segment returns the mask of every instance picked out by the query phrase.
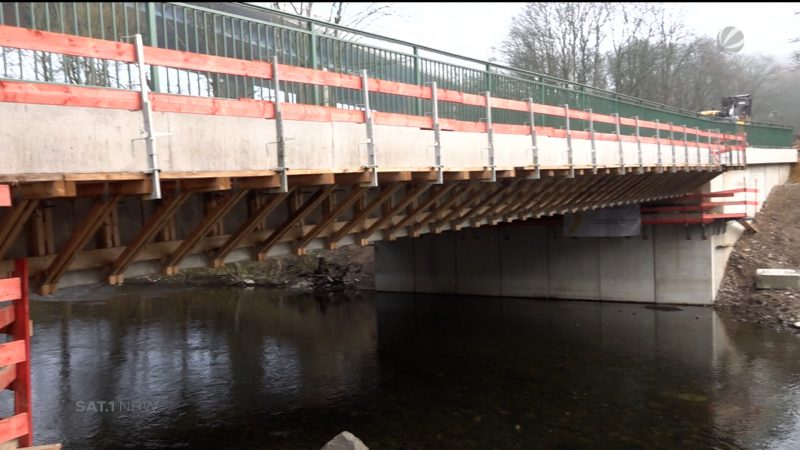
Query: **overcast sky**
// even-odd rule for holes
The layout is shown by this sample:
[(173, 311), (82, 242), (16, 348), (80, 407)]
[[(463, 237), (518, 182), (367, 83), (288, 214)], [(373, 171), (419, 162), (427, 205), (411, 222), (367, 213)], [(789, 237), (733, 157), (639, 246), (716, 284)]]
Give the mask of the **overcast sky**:
[[(394, 7), (397, 15), (383, 19), (368, 26), (368, 30), (396, 38), (475, 58), (485, 59), (501, 56), (492, 47), (499, 47), (505, 37), (512, 18), (522, 7), (523, 3), (396, 3)], [(800, 15), (794, 14), (800, 10), (800, 3), (731, 3), (669, 3), (668, 7), (682, 9), (685, 23), (696, 33), (715, 37), (720, 30), (727, 26), (735, 26), (744, 32), (744, 45), (742, 52), (770, 54), (784, 61), (788, 59), (794, 49), (800, 49), (800, 43), (789, 43), (792, 38), (800, 37)]]

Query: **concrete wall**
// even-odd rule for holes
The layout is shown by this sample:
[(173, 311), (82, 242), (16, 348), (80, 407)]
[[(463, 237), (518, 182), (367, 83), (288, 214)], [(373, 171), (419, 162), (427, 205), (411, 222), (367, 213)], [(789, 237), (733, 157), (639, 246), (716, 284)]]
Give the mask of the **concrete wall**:
[[(0, 115), (4, 120), (0, 135), (0, 148), (9, 149), (0, 168), (0, 174), (139, 172), (147, 170), (145, 145), (141, 138), (142, 121), (141, 112), (93, 108), (0, 103)], [(275, 122), (266, 119), (171, 113), (154, 113), (155, 131), (169, 134), (158, 139), (161, 169), (168, 172), (270, 170), (277, 166), (275, 142)], [(367, 164), (365, 126), (361, 124), (286, 121), (287, 165), (290, 169), (327, 171), (358, 168)], [(378, 166), (387, 169), (429, 168), (434, 165), (433, 132), (416, 128), (387, 126), (375, 126)], [(450, 168), (479, 168), (488, 165), (487, 134), (447, 131), (442, 133), (443, 164)], [(499, 167), (511, 168), (533, 165), (530, 136), (496, 134), (495, 139), (496, 163)], [(563, 167), (569, 165), (566, 139), (541, 136), (539, 140), (540, 162), (544, 167)], [(618, 142), (597, 141), (597, 163), (601, 166), (619, 166)], [(573, 165), (586, 168), (592, 164), (590, 140), (573, 139)], [(658, 163), (658, 150), (656, 144), (642, 144), (642, 164), (652, 166)], [(639, 165), (636, 143), (623, 143), (624, 163), (629, 166)], [(665, 165), (673, 163), (669, 146), (661, 145), (662, 160)], [(674, 164), (684, 164), (685, 158), (678, 152)], [(708, 162), (707, 150), (701, 150), (701, 162)], [(696, 163), (696, 152), (690, 152), (689, 163)]]
[[(707, 305), (713, 303), (731, 251), (743, 228), (735, 222), (698, 226), (668, 225), (644, 226), (642, 236), (627, 238), (565, 238), (561, 229), (526, 223), (467, 229), (435, 235), (425, 235), (418, 239), (400, 239), (394, 242), (376, 241), (376, 288), (382, 291), (524, 297), (537, 297), (655, 303)], [(728, 172), (712, 181), (705, 190), (719, 191), (739, 187), (740, 180), (760, 180), (759, 198), (765, 198), (773, 187), (787, 181), (790, 168), (788, 164), (761, 164), (744, 171)], [(753, 214), (764, 202), (759, 200), (759, 205), (750, 207)]]
[(707, 235), (704, 240), (700, 226), (687, 229), (682, 226), (646, 226), (645, 235), (631, 238), (565, 238), (560, 229), (539, 225), (530, 224), (487, 227), (423, 236), (418, 239), (403, 238), (393, 242), (376, 242), (376, 288), (382, 291), (523, 297), (533, 297), (659, 303), (708, 304), (713, 301), (712, 270), (714, 240)]

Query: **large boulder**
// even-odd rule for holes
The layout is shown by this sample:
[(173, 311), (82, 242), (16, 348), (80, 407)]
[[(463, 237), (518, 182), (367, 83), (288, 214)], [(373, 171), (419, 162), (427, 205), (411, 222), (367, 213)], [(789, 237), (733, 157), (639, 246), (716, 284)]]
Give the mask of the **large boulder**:
[(323, 446), (321, 450), (369, 450), (368, 448), (361, 440), (351, 433), (347, 431), (344, 431), (336, 436)]

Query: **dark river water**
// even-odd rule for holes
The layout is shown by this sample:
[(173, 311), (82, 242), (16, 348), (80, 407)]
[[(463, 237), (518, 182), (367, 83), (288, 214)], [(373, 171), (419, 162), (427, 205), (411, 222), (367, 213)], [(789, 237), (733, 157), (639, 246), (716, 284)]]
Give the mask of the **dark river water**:
[(317, 449), (342, 430), (350, 430), (373, 449), (644, 448), (733, 448), (800, 449), (800, 341), (797, 336), (719, 319), (709, 308), (653, 309), (640, 305), (586, 302), (359, 293), (350, 297), (300, 294), (256, 289), (216, 289), (131, 287), (69, 289), (31, 304), (35, 329), (32, 351), (36, 443), (64, 442), (66, 449), (114, 448)]

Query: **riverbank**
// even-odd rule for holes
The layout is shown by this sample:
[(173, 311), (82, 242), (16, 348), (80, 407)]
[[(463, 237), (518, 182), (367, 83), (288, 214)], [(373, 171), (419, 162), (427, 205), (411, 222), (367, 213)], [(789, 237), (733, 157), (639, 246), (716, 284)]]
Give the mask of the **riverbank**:
[(721, 315), (739, 321), (762, 323), (776, 329), (800, 331), (793, 323), (800, 321), (800, 293), (797, 289), (774, 290), (756, 290), (755, 285), (755, 271), (760, 268), (777, 268), (796, 269), (800, 268), (800, 207), (800, 184), (791, 183), (775, 187), (770, 194), (762, 209), (757, 215), (754, 222), (759, 232), (746, 232), (737, 242), (732, 253), (714, 306)]
[(208, 268), (185, 269), (174, 275), (154, 274), (125, 280), (129, 284), (148, 284), (152, 283), (206, 286), (250, 287), (255, 286), (283, 288), (295, 291), (331, 291), (353, 289), (371, 289), (373, 285), (374, 262), (373, 247), (346, 246), (334, 251), (320, 250), (312, 251), (303, 256), (287, 255), (270, 258), (264, 262), (253, 261), (232, 263), (218, 269)]

